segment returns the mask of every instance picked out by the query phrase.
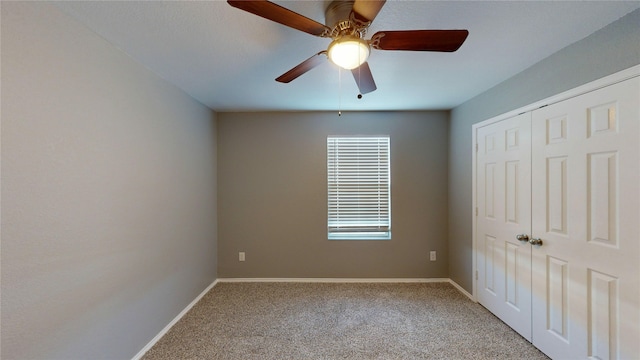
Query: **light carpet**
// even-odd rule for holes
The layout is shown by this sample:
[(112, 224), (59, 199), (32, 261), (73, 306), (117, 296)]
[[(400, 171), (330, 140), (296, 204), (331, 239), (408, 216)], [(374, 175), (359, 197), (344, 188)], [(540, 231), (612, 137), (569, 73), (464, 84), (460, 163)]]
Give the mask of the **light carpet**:
[(161, 339), (143, 356), (144, 360), (163, 359), (548, 359), (540, 351), (481, 306), (471, 301), (449, 283), (219, 283), (210, 291)]

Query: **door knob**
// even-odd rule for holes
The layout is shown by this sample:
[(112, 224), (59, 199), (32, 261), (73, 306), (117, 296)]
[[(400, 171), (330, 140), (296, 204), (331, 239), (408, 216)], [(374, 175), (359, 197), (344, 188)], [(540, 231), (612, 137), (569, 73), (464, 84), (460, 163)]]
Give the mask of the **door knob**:
[(521, 242), (528, 242), (529, 240), (529, 236), (526, 234), (518, 234), (517, 236), (516, 234), (516, 239)]
[(544, 243), (543, 242), (540, 238), (533, 238), (529, 240), (529, 242), (530, 244), (536, 246), (540, 246)]

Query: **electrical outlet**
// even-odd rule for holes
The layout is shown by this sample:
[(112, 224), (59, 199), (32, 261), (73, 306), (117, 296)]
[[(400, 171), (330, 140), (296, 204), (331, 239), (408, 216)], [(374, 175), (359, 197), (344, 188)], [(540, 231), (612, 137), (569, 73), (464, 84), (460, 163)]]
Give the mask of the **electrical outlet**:
[(239, 260), (240, 262), (244, 262), (245, 260), (245, 252), (239, 252)]
[(436, 261), (436, 251), (430, 251), (430, 261)]

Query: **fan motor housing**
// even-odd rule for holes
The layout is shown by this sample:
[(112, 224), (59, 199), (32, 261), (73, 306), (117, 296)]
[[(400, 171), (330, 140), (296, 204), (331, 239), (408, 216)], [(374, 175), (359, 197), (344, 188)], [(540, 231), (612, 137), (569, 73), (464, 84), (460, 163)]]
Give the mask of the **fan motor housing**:
[(342, 22), (349, 20), (349, 16), (353, 7), (354, 1), (348, 0), (337, 0), (330, 2), (325, 11), (325, 25), (332, 29), (337, 25)]

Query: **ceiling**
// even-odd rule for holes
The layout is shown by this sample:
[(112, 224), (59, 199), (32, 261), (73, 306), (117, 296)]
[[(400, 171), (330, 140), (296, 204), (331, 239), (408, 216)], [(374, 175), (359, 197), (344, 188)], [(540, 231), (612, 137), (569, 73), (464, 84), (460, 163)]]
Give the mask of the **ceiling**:
[[(389, 0), (370, 27), (367, 38), (381, 30), (438, 29), (469, 29), (470, 35), (460, 49), (453, 53), (390, 51), (373, 50), (369, 62), (378, 89), (357, 100), (358, 90), (351, 74), (328, 62), (314, 69), (288, 84), (277, 83), (274, 79), (299, 63), (327, 47), (331, 39), (315, 37), (239, 10), (222, 1), (64, 1), (54, 4), (126, 53), (138, 62), (212, 109), (218, 111), (309, 110), (417, 110), (450, 109), (477, 95), (640, 7), (640, 1), (401, 1)], [(327, 1), (274, 1), (285, 7), (322, 23)]]

